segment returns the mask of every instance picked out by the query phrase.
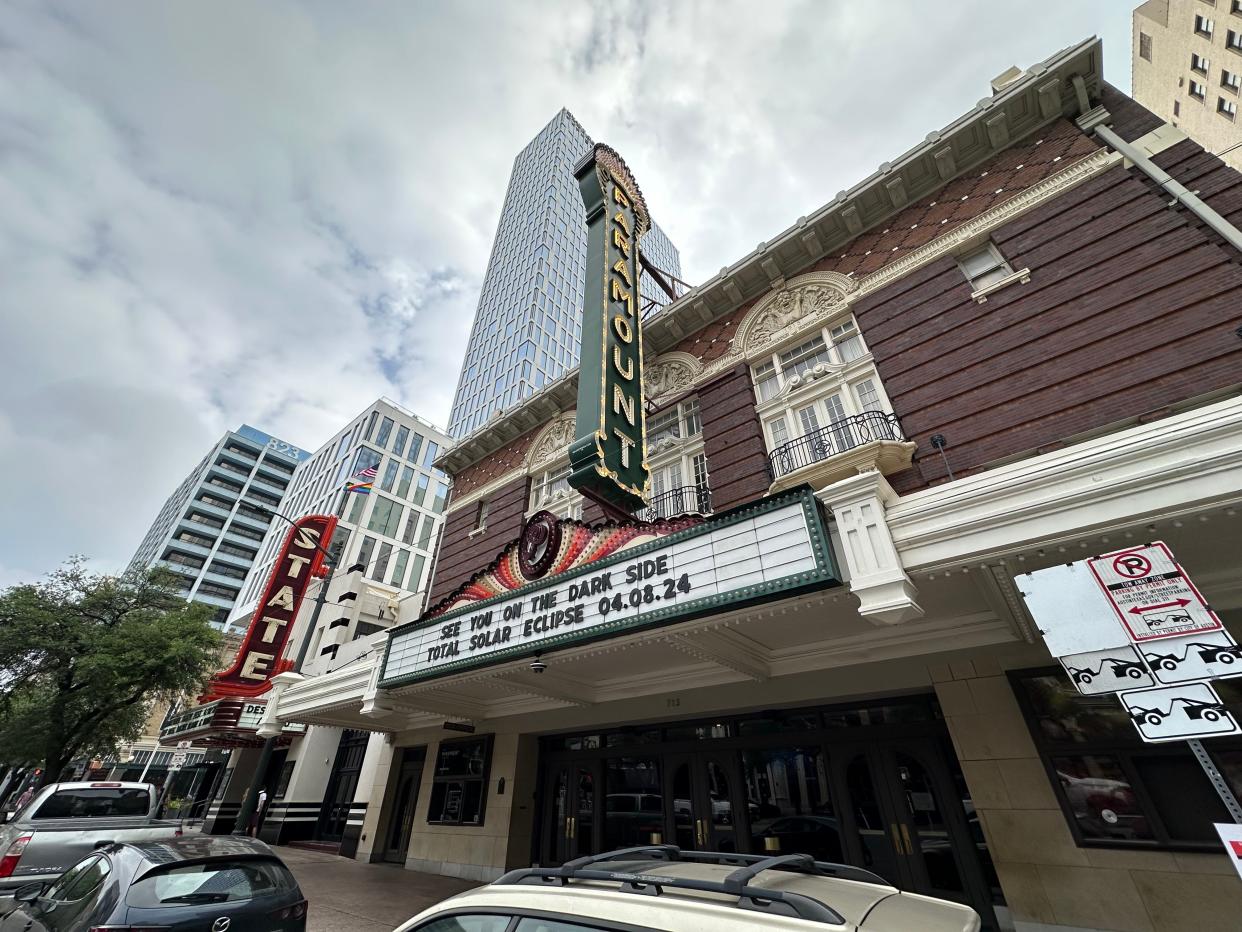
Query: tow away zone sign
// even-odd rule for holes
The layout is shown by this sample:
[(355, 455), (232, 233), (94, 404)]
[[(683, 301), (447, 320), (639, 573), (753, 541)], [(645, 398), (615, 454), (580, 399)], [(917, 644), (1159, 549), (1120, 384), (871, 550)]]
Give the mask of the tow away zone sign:
[(1158, 542), (1135, 548), (1107, 554), (1088, 560), (1089, 566), (1132, 640), (1139, 643), (1169, 637), (1220, 630), (1222, 625), (1163, 542)]

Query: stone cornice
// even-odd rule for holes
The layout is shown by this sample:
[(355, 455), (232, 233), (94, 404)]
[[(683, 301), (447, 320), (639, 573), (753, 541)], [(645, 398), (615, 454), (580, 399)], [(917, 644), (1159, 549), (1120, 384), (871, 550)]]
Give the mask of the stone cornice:
[[(958, 250), (971, 241), (985, 237), (994, 229), (1062, 194), (1121, 161), (1120, 154), (1100, 150), (995, 207), (861, 279), (848, 291), (840, 286), (841, 275), (833, 272), (812, 272), (793, 278), (756, 303), (739, 326), (730, 350), (703, 368), (691, 387), (698, 387), (737, 365), (771, 353), (779, 346), (822, 327), (835, 318), (843, 316), (854, 302), (881, 289), (920, 268)], [(824, 303), (811, 313), (799, 317), (784, 328), (770, 332), (763, 341), (753, 339), (754, 323), (769, 313), (770, 306), (783, 294), (816, 286), (838, 289), (841, 295), (840, 302)]]
[(1242, 501), (1242, 397), (1234, 397), (1153, 422), (1133, 427), (908, 495), (891, 505), (887, 514), (892, 534), (907, 569), (936, 570), (989, 560), (1036, 544), (1043, 545), (1125, 525), (1148, 516), (1190, 513), (1199, 509)]

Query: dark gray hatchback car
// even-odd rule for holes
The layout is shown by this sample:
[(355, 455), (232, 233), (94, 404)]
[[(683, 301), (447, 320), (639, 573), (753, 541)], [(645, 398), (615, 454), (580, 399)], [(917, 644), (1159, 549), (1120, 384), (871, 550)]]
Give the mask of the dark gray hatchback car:
[(98, 928), (139, 932), (305, 932), (307, 903), (292, 873), (266, 844), (246, 837), (195, 835), (157, 843), (104, 845), (51, 882), (35, 882), (19, 889), (4, 910), (0, 932), (86, 932)]

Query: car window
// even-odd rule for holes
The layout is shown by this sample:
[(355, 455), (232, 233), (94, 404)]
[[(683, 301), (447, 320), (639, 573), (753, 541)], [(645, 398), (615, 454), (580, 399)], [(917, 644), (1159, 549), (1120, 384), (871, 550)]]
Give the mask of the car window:
[(522, 917), (514, 932), (600, 932), (599, 927), (583, 925), (575, 922), (532, 917)]
[(428, 923), (417, 926), (412, 932), (504, 932), (513, 917), (505, 915), (454, 915), (435, 918)]
[(84, 788), (61, 790), (55, 793), (44, 802), (32, 817), (36, 819), (124, 817), (129, 816), (145, 816), (149, 809), (150, 800), (148, 790), (139, 788)]
[(160, 869), (144, 876), (131, 886), (126, 895), (126, 905), (137, 908), (227, 902), (292, 891), (297, 886), (293, 876), (280, 862), (265, 860), (222, 860), (201, 864), (193, 864)]
[(95, 891), (111, 871), (111, 865), (107, 858), (100, 856), (93, 856), (80, 862), (59, 878), (44, 896), (48, 899), (64, 902), (78, 901), (88, 896)]

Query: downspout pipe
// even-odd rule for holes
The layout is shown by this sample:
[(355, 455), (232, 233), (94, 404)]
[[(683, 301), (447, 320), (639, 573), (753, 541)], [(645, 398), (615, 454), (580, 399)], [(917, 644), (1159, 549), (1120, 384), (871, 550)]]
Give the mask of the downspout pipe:
[[(1242, 252), (1242, 232), (1191, 191), (1150, 160), (1141, 150), (1123, 139), (1109, 127), (1097, 124), (1092, 131), (1105, 143), (1131, 162), (1170, 195), (1175, 203), (1181, 204), (1236, 249)], [(1080, 98), (1086, 95), (1081, 76), (1075, 75), (1073, 80), (1076, 90), (1081, 91)]]
[(1097, 136), (1131, 162), (1181, 204), (1194, 214), (1235, 248), (1242, 252), (1242, 231), (1214, 210), (1195, 194), (1154, 163), (1138, 149), (1124, 140), (1110, 128), (1102, 125), (1093, 129)]

